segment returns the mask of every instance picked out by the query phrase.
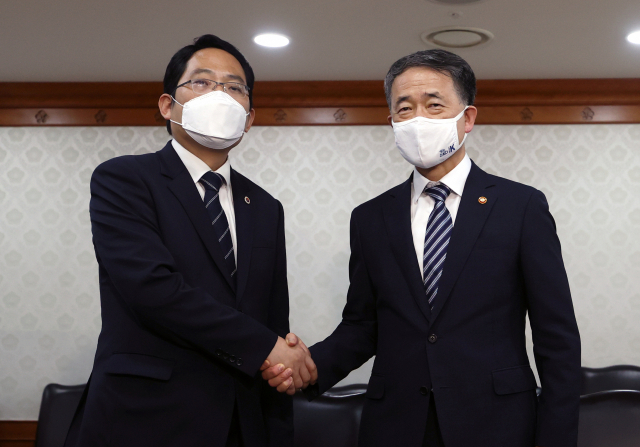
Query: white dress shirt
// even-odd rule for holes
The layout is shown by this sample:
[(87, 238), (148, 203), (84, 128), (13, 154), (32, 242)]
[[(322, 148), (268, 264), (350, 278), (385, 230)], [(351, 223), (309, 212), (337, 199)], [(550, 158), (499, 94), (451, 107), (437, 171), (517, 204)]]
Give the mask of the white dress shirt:
[(418, 170), (414, 167), (413, 180), (413, 188), (411, 206), (411, 216), (412, 234), (416, 253), (421, 273), (423, 269), (423, 258), (425, 235), (429, 217), (435, 205), (434, 199), (430, 196), (423, 193), (426, 186), (432, 187), (439, 184), (443, 184), (450, 188), (451, 192), (445, 201), (445, 205), (451, 216), (454, 225), (457, 213), (466, 181), (472, 165), (470, 158), (466, 154), (461, 162), (438, 182), (433, 182), (421, 175)]
[[(223, 176), (226, 182), (221, 187), (219, 193), (220, 202), (226, 216), (229, 226), (233, 245), (236, 264), (238, 257), (237, 248), (236, 229), (231, 180), (230, 174), (231, 170), (229, 158), (228, 157), (224, 164), (218, 169), (215, 172)], [(199, 158), (179, 144), (175, 139), (172, 139), (172, 146), (186, 167), (196, 186), (200, 194), (202, 200), (204, 201), (205, 188), (199, 181), (202, 176), (211, 170), (207, 164)]]

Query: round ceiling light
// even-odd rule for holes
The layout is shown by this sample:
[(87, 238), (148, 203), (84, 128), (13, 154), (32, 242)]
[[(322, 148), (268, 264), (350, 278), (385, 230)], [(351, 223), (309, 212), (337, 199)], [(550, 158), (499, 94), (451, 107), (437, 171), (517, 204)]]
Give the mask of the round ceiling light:
[(486, 43), (494, 38), (493, 34), (488, 31), (479, 28), (459, 27), (446, 27), (425, 32), (421, 36), (422, 40), (427, 44), (447, 48), (467, 48), (477, 46)]
[(631, 43), (636, 44), (640, 44), (640, 31), (637, 31), (632, 33), (627, 36), (627, 40)]
[(290, 41), (286, 36), (278, 34), (268, 33), (266, 34), (261, 34), (254, 37), (254, 42), (261, 46), (270, 47), (283, 47), (288, 45)]

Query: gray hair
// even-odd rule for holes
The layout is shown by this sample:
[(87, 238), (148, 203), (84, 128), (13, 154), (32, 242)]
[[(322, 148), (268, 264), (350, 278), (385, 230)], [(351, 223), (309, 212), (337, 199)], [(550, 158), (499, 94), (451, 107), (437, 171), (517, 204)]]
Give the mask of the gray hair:
[(434, 49), (415, 52), (396, 61), (390, 68), (385, 78), (384, 83), (385, 95), (389, 107), (391, 110), (391, 91), (393, 83), (398, 76), (408, 69), (414, 67), (422, 67), (431, 69), (447, 75), (452, 78), (455, 89), (461, 101), (465, 105), (473, 105), (477, 91), (475, 74), (467, 62), (459, 56), (446, 50)]

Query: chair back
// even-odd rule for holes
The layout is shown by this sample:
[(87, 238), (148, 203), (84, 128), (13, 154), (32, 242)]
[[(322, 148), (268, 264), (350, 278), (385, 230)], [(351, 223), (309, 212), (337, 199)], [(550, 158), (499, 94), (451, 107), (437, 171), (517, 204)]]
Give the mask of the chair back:
[(36, 440), (35, 447), (63, 447), (64, 442), (69, 428), (85, 387), (85, 385), (78, 385), (70, 386), (55, 384), (48, 384), (44, 390), (40, 410), (36, 435)]
[(580, 401), (580, 412), (578, 442), (578, 447), (602, 447), (606, 446), (625, 447), (640, 447), (640, 391), (615, 391), (604, 391), (592, 394), (581, 396)]
[(581, 395), (591, 394), (603, 391), (614, 390), (633, 390), (640, 391), (640, 367), (631, 365), (617, 365), (603, 368), (592, 368), (582, 367), (582, 388)]
[(309, 403), (303, 395), (299, 393), (294, 396), (294, 446), (299, 447), (356, 447), (358, 442), (358, 435), (360, 424), (360, 419), (365, 399), (366, 384), (357, 384), (341, 387), (334, 387)]

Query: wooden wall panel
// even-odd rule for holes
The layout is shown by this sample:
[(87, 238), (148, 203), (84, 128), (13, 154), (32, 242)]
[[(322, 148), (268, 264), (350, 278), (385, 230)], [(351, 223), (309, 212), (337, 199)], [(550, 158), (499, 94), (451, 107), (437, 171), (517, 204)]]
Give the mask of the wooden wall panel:
[(165, 121), (160, 115), (157, 108), (104, 108), (98, 109), (76, 108), (36, 108), (4, 109), (0, 108), (0, 125), (5, 126), (165, 126)]
[[(478, 124), (565, 124), (588, 123), (640, 123), (640, 79), (565, 79), (561, 80), (479, 80), (476, 104), (479, 109)], [(155, 82), (136, 83), (0, 83), (0, 126), (163, 126), (164, 122), (157, 109), (158, 98), (162, 93), (162, 84)], [(382, 81), (307, 81), (273, 82), (257, 82), (254, 88), (255, 125), (263, 126), (300, 125), (387, 125), (388, 111), (384, 95)]]
[(37, 427), (37, 421), (0, 421), (0, 447), (34, 447)]

